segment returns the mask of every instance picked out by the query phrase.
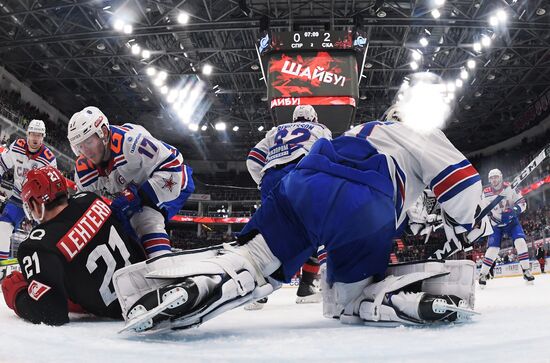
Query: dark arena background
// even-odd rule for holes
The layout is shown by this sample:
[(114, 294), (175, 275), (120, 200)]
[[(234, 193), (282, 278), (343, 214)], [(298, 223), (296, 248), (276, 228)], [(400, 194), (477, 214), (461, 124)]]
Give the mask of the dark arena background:
[[(490, 169), (501, 169), (505, 181), (511, 181), (550, 143), (550, 3), (545, 0), (427, 0), (423, 1), (281, 0), (0, 0), (0, 141), (3, 153), (17, 138), (24, 138), (30, 119), (43, 119), (47, 131), (45, 142), (56, 155), (59, 168), (68, 179), (74, 179), (75, 156), (67, 139), (67, 124), (72, 115), (87, 106), (98, 106), (114, 126), (130, 122), (144, 126), (154, 137), (176, 147), (192, 169), (196, 190), (167, 227), (173, 249), (180, 251), (232, 242), (261, 204), (260, 193), (246, 166), (247, 154), (275, 126), (290, 122), (296, 105), (314, 105), (320, 122), (328, 126), (335, 137), (364, 122), (383, 119), (387, 109), (400, 100), (414, 73), (427, 72), (437, 75), (443, 82), (445, 101), (450, 111), (442, 131), (472, 163), (486, 186)], [(503, 239), (493, 279), (477, 296), (480, 315), (469, 325), (431, 329), (347, 327), (322, 317), (321, 304), (295, 305), (294, 285), (283, 289), (260, 311), (235, 311), (197, 330), (147, 338), (116, 335), (119, 323), (85, 317), (66, 327), (52, 328), (24, 323), (0, 301), (0, 323), (6, 354), (0, 354), (0, 362), (122, 361), (300, 361), (306, 359), (327, 361), (473, 361), (522, 359), (529, 362), (548, 362), (550, 281), (543, 272), (550, 245), (550, 163), (546, 157), (517, 187), (527, 200), (527, 210), (520, 216), (536, 286), (524, 286), (513, 241), (507, 236)], [(443, 228), (434, 228), (426, 235), (405, 234), (395, 240), (388, 264), (423, 260), (446, 240)], [(487, 245), (486, 239), (450, 258), (470, 259), (480, 270)], [(11, 258), (34, 225), (26, 219), (12, 236)], [(1, 177), (0, 198), (4, 204), (13, 193), (12, 175), (8, 171)], [(425, 200), (426, 211), (436, 210), (434, 199)], [(292, 285), (299, 284), (299, 271)]]

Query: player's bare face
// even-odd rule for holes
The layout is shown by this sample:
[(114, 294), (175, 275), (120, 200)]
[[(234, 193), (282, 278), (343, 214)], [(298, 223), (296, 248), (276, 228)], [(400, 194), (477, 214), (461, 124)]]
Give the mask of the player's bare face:
[(36, 151), (42, 146), (43, 142), (43, 135), (39, 133), (33, 132), (28, 132), (27, 135), (27, 141), (30, 151)]
[(94, 134), (82, 142), (74, 146), (80, 155), (84, 155), (86, 158), (90, 160), (96, 165), (100, 164), (103, 158), (105, 150), (105, 146), (102, 140), (98, 136)]
[(490, 183), (493, 188), (498, 189), (500, 187), (501, 183), (501, 178), (498, 176), (493, 176), (489, 178)]

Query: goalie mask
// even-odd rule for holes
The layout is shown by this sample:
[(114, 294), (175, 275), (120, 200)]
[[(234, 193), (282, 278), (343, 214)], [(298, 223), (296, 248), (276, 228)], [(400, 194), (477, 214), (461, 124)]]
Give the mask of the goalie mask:
[[(59, 198), (67, 195), (67, 186), (65, 178), (58, 169), (49, 166), (31, 170), (27, 174), (22, 187), (21, 197), (25, 213), (28, 219), (41, 223), (44, 217), (45, 210), (45, 206)], [(35, 217), (32, 212), (31, 200), (38, 204), (41, 211), (40, 217)]]
[(502, 188), (503, 178), (502, 172), (498, 169), (493, 169), (489, 172), (488, 176), (489, 182), (494, 189), (499, 190)]

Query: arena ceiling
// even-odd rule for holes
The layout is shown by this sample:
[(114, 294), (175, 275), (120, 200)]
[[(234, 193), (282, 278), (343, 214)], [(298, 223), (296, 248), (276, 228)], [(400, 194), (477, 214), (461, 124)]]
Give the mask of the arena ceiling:
[[(367, 32), (369, 45), (355, 123), (379, 118), (395, 97), (397, 90), (411, 70), (412, 53), (418, 49), (422, 52), (419, 69), (436, 73), (453, 83), (465, 69), (470, 74), (456, 94), (452, 122), (445, 132), (465, 151), (474, 150), (509, 136), (514, 132), (513, 122), (538, 96), (550, 89), (550, 7), (545, 0), (483, 0), (430, 1), (264, 0), (141, 0), (113, 1), (85, 0), (0, 0), (0, 64), (69, 116), (86, 105), (97, 105), (116, 123), (138, 121), (169, 142), (179, 145), (190, 159), (227, 160), (243, 160), (249, 147), (263, 137), (260, 126), (268, 129), (273, 125), (266, 100), (266, 87), (262, 79), (255, 48), (262, 19), (269, 18), (271, 30), (288, 31), (294, 28), (345, 30), (359, 25)], [(146, 73), (148, 67), (166, 71), (167, 85), (198, 76), (205, 83), (200, 126), (207, 125), (206, 130), (191, 131), (175, 117), (160, 90)], [(490, 24), (499, 8), (505, 12), (507, 19), (498, 25)], [(147, 57), (134, 55), (131, 48), (135, 44), (151, 52)], [(475, 50), (474, 44), (486, 36), (492, 40), (490, 45)], [(225, 132), (216, 131), (212, 126), (221, 119), (229, 125)], [(182, 11), (189, 15), (187, 24), (179, 24), (178, 19)], [(206, 64), (213, 66), (211, 74), (206, 76), (201, 73)], [(118, 18), (131, 25), (131, 32), (116, 22)], [(469, 59), (476, 61), (475, 69), (466, 68)], [(428, 46), (418, 45), (421, 37), (428, 39)], [(432, 12), (435, 8), (441, 13), (437, 19)]]

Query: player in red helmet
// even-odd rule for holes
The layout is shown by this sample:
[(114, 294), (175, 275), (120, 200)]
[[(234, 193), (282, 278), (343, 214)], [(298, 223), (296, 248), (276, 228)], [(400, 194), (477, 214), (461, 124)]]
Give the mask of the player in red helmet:
[(29, 171), (23, 184), (21, 196), (27, 217), (39, 223), (30, 233), (27, 239), (20, 244), (17, 257), (23, 273), (16, 271), (5, 278), (2, 284), (3, 295), (8, 307), (12, 309), (21, 317), (33, 323), (44, 323), (52, 325), (61, 325), (69, 321), (68, 313), (72, 302), (78, 304), (86, 311), (95, 315), (116, 318), (121, 318), (121, 309), (113, 289), (111, 280), (115, 271), (132, 263), (141, 261), (145, 258), (143, 250), (126, 237), (108, 205), (94, 193), (87, 192), (77, 194), (69, 198), (65, 179), (59, 170), (50, 166)]

